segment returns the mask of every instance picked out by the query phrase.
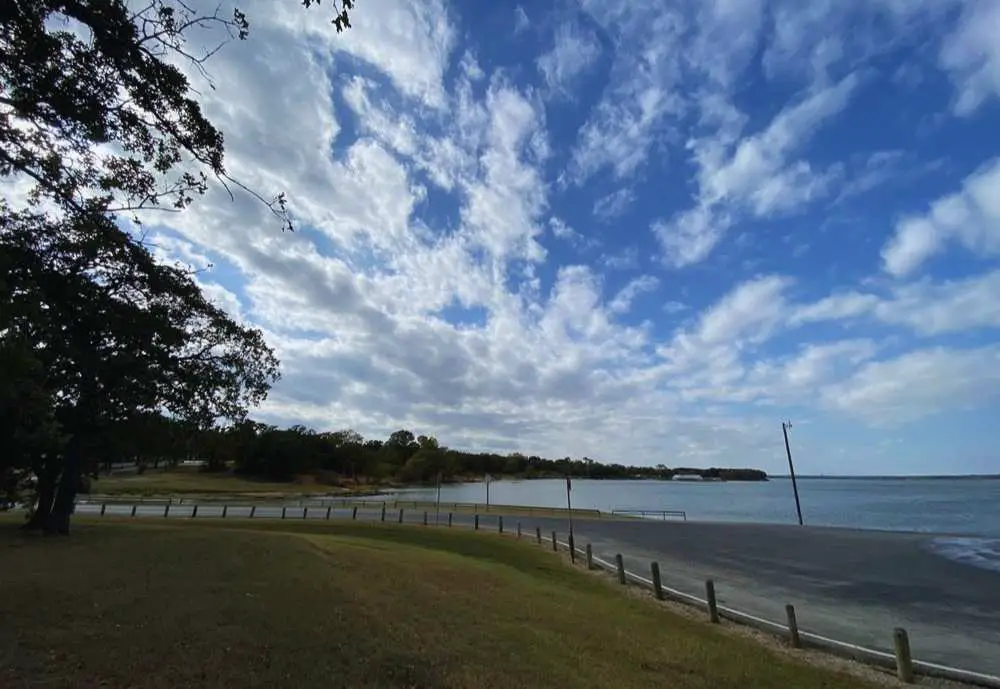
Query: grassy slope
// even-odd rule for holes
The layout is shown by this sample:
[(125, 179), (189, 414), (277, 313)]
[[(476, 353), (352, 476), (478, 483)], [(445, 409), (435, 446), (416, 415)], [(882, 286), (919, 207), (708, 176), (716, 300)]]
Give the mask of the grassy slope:
[(571, 567), (542, 549), (490, 535), (412, 527), (274, 522), (100, 523), (81, 521), (70, 539), (28, 538), (12, 533), (9, 520), (0, 531), (0, 620), (0, 686), (35, 687), (470, 687), (672, 687), (823, 687), (848, 689), (865, 686), (858, 680), (788, 661), (747, 640), (725, 636), (709, 626), (672, 615)]
[(141, 475), (131, 474), (119, 474), (100, 477), (92, 482), (91, 489), (94, 494), (119, 495), (220, 494), (323, 494), (346, 493), (345, 489), (315, 483), (271, 482), (254, 480), (227, 473), (212, 473), (180, 469), (168, 471), (151, 470)]

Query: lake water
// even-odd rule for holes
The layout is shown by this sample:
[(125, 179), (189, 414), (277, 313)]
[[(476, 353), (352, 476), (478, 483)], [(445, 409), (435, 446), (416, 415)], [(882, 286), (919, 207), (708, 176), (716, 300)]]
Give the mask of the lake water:
[[(925, 532), (946, 535), (934, 540), (934, 548), (951, 559), (992, 568), (1000, 567), (1000, 479), (834, 479), (800, 478), (798, 484), (804, 521), (808, 525)], [(610, 510), (684, 510), (689, 520), (796, 524), (795, 503), (790, 479), (774, 478), (765, 482), (715, 482), (572, 480), (572, 507)], [(497, 480), (490, 484), (490, 503), (558, 508), (566, 505), (565, 480)], [(441, 488), (441, 502), (486, 502), (485, 485), (480, 482), (446, 485)], [(436, 488), (401, 489), (400, 499), (435, 500)]]

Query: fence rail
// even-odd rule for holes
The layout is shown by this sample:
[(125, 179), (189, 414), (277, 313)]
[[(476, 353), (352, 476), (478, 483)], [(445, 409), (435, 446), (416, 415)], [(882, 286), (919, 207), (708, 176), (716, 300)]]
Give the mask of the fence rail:
[(659, 517), (663, 520), (670, 518), (679, 518), (686, 522), (687, 519), (686, 512), (682, 510), (658, 510), (654, 509), (648, 510), (644, 509), (640, 510), (636, 509), (614, 509), (611, 513), (612, 516), (638, 516), (644, 518), (650, 516)]
[[(788, 619), (784, 624), (716, 603), (715, 581), (706, 580), (706, 597), (702, 597), (663, 585), (658, 562), (651, 563), (651, 579), (626, 569), (622, 555), (617, 554), (612, 562), (593, 554), (591, 543), (581, 547), (572, 542), (560, 540), (554, 530), (551, 534), (551, 549), (570, 551), (573, 562), (585, 562), (587, 568), (599, 568), (617, 575), (621, 585), (631, 584), (652, 590), (658, 599), (672, 600), (706, 609), (712, 622), (726, 619), (789, 639), (791, 646), (808, 645), (883, 667), (894, 667), (901, 681), (912, 682), (913, 673), (992, 688), (1000, 689), (1000, 677), (910, 657), (909, 641), (904, 629), (893, 629), (895, 654), (799, 629), (793, 608), (787, 605)], [(338, 504), (292, 506), (259, 504), (243, 505), (168, 502), (157, 505), (139, 502), (130, 504), (85, 502), (78, 503), (78, 512), (91, 515), (128, 517), (223, 518), (262, 518), (328, 520), (335, 518), (359, 519), (359, 509), (375, 509), (374, 514), (360, 516), (388, 523), (404, 523), (405, 507), (394, 507), (398, 514), (388, 514), (389, 505), (411, 504), (423, 507), (428, 503), (400, 503), (396, 501), (357, 501), (345, 500)], [(454, 523), (454, 511), (447, 512), (447, 526), (459, 525), (481, 530), (481, 515), (475, 511), (473, 524)], [(417, 510), (415, 520), (423, 514), (422, 525), (445, 525), (439, 513), (434, 521), (428, 521), (429, 510)], [(497, 533), (504, 534), (503, 515), (495, 515)], [(518, 521), (513, 531), (518, 539), (522, 537), (522, 524)], [(543, 544), (541, 529), (536, 526), (534, 539)], [(669, 510), (635, 510), (639, 512), (671, 513)], [(448, 503), (453, 506), (468, 506), (462, 503)], [(630, 512), (616, 509), (612, 514)]]

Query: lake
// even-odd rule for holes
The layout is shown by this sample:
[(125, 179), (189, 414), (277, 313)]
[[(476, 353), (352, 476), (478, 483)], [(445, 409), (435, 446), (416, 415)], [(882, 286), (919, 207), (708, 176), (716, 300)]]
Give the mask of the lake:
[[(800, 478), (798, 483), (804, 521), (808, 525), (922, 532), (1000, 538), (1000, 479), (935, 478), (913, 479)], [(774, 478), (765, 482), (692, 482), (636, 480), (572, 480), (572, 507), (606, 510), (627, 509), (684, 510), (689, 520), (777, 523), (797, 523), (791, 480)], [(490, 503), (560, 508), (567, 504), (564, 479), (540, 480), (496, 480), (490, 484)], [(487, 502), (483, 482), (445, 485), (441, 487), (441, 502)], [(434, 501), (436, 488), (400, 489), (400, 498)]]

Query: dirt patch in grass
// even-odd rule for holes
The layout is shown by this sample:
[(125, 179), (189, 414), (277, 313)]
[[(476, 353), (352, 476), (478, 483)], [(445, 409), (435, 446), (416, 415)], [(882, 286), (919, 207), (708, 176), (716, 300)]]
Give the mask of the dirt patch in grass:
[(820, 687), (850, 689), (872, 685), (839, 671), (812, 667), (761, 645), (628, 596), (602, 579), (572, 568), (543, 549), (490, 535), (425, 528), (359, 524), (255, 522), (125, 523), (80, 520), (70, 538), (23, 538), (6, 523), (0, 530), (0, 687), (35, 687), (468, 687), (670, 687), (674, 689), (721, 687)]

